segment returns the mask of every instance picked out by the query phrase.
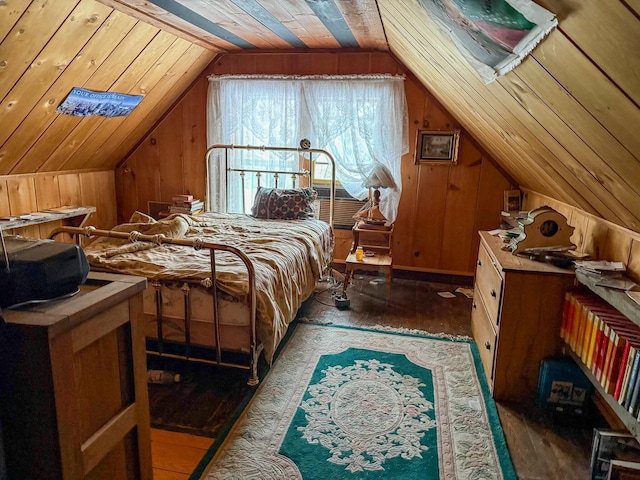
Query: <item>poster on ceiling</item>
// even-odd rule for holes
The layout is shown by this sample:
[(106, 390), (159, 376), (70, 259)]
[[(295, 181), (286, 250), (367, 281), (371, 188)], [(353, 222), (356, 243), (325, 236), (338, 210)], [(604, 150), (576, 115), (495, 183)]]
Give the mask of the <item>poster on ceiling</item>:
[(433, 20), (448, 34), (466, 59), (476, 70), (486, 85), (516, 67), (533, 49), (543, 38), (557, 26), (557, 16), (530, 0), (418, 0), (422, 6)]
[(80, 117), (92, 116), (115, 117), (124, 116), (128, 116), (144, 97), (142, 95), (136, 96), (111, 92), (98, 92), (76, 87), (74, 87), (65, 99), (58, 107), (55, 112)]

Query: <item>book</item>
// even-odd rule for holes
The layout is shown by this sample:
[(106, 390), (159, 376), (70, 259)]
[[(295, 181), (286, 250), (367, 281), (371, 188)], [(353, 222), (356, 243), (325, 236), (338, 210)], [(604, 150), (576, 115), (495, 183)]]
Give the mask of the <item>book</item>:
[(174, 205), (184, 207), (192, 207), (203, 206), (204, 202), (201, 200), (195, 200), (191, 201), (174, 201)]
[(196, 213), (202, 210), (202, 208), (182, 207), (173, 205), (169, 207), (169, 212), (172, 213), (180, 213), (191, 214)]
[(584, 339), (586, 328), (588, 313), (589, 309), (585, 303), (580, 302), (579, 308), (577, 309), (578, 315), (578, 326), (576, 338), (574, 342), (574, 351), (579, 358), (582, 354), (582, 348), (584, 343)]
[(569, 305), (567, 309), (567, 316), (565, 333), (565, 337), (564, 339), (567, 344), (570, 344), (570, 337), (573, 326), (572, 324), (574, 315), (575, 303), (575, 298), (573, 294), (570, 294), (569, 301)]
[(596, 344), (598, 333), (601, 326), (601, 322), (600, 318), (595, 315), (590, 310), (589, 314), (592, 318), (593, 327), (586, 359), (585, 364), (587, 368), (591, 369), (593, 362), (593, 356)]
[(612, 349), (605, 371), (603, 387), (606, 392), (612, 394), (616, 384), (622, 350), (626, 342), (614, 329), (611, 340), (612, 344)]
[(638, 371), (640, 368), (640, 355), (636, 354), (632, 368), (631, 373), (627, 394), (623, 406), (626, 409), (631, 413), (632, 413), (634, 409), (632, 404), (637, 402), (638, 393), (638, 389), (640, 385), (640, 382), (638, 382)]
[(616, 333), (614, 329), (609, 324), (609, 333), (607, 341), (607, 349), (605, 354), (603, 363), (602, 368), (602, 372), (600, 380), (601, 385), (606, 392), (606, 385), (609, 379), (609, 374), (611, 367), (611, 359), (616, 348), (619, 337)]
[(186, 202), (193, 201), (194, 199), (192, 194), (177, 194), (172, 197), (173, 202)]
[(574, 306), (572, 324), (572, 330), (570, 336), (570, 341), (569, 345), (574, 352), (576, 352), (576, 347), (581, 323), (583, 307), (580, 297), (574, 296)]
[(567, 328), (568, 316), (570, 308), (570, 304), (572, 296), (572, 291), (566, 291), (565, 294), (561, 319), (560, 338), (566, 341)]
[(610, 327), (608, 323), (603, 321), (604, 327), (602, 333), (600, 346), (598, 352), (598, 356), (595, 363), (596, 368), (595, 373), (596, 379), (600, 382), (602, 378), (603, 368), (604, 370), (604, 364), (609, 345)]
[(598, 330), (596, 336), (595, 343), (591, 365), (591, 370), (593, 375), (595, 376), (597, 371), (598, 361), (601, 354), (600, 350), (603, 348), (602, 337), (604, 336), (605, 324), (598, 316)]
[(583, 363), (586, 365), (590, 346), (591, 346), (591, 338), (593, 334), (593, 330), (594, 318), (593, 312), (589, 309), (585, 313), (585, 326), (584, 337), (580, 357)]
[(617, 377), (615, 386), (613, 390), (613, 395), (615, 400), (618, 400), (620, 398), (620, 394), (622, 390), (622, 386), (624, 381), (626, 367), (631, 349), (631, 343), (625, 339), (624, 341), (624, 345), (620, 359), (620, 364)]
[(617, 399), (619, 404), (623, 405), (627, 394), (630, 376), (637, 350), (635, 346), (632, 345), (630, 348), (629, 353), (626, 364), (623, 378), (622, 387), (618, 398)]

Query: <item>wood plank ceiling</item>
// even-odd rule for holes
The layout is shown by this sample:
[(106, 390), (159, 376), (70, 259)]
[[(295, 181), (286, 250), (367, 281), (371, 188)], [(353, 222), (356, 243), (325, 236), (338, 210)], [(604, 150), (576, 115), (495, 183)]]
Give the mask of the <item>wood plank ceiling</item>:
[[(0, 4), (0, 175), (86, 168), (113, 168), (217, 55), (244, 50), (263, 51), (321, 49), (362, 49), (390, 51), (412, 72), (521, 186), (570, 204), (636, 231), (640, 231), (640, 16), (640, 0), (536, 0), (540, 5), (557, 14), (559, 25), (518, 68), (485, 86), (449, 39), (428, 16), (417, 0), (99, 0), (4, 0)], [(146, 96), (130, 116), (113, 119), (68, 117), (54, 113), (57, 106), (74, 86)]]

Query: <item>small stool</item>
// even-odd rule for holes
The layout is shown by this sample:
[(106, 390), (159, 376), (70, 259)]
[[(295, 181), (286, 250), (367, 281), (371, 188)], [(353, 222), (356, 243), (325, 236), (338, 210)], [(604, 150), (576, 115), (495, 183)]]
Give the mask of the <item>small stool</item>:
[(390, 297), (392, 274), (392, 259), (391, 255), (377, 253), (373, 256), (365, 256), (362, 261), (357, 261), (355, 253), (350, 253), (346, 259), (346, 264), (342, 295), (343, 297), (346, 296), (346, 290), (349, 285), (350, 279), (354, 270), (373, 270), (377, 271), (384, 270), (386, 287), (386, 296), (388, 300)]

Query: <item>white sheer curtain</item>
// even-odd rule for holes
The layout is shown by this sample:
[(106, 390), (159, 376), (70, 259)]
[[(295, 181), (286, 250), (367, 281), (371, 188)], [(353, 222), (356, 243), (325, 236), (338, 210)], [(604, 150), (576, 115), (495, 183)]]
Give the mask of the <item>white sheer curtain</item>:
[[(395, 221), (401, 190), (401, 156), (408, 151), (407, 111), (403, 77), (384, 75), (365, 75), (361, 76), (313, 76), (309, 77), (259, 76), (210, 76), (208, 111), (208, 144), (212, 145), (217, 143), (243, 145), (297, 146), (301, 138), (310, 138), (313, 147), (329, 150), (336, 159), (336, 177), (349, 194), (359, 199), (367, 199), (368, 191), (362, 182), (371, 172), (376, 162), (384, 164), (393, 175), (397, 187), (382, 189), (381, 210), (390, 222)], [(223, 164), (218, 155), (212, 155), (209, 207), (216, 210), (231, 209), (233, 205), (225, 205), (224, 174), (218, 168)], [(297, 162), (295, 156), (275, 155), (271, 152), (257, 152), (263, 155), (258, 160), (269, 169), (282, 168), (286, 162)], [(234, 151), (231, 163), (255, 164), (258, 159), (255, 151)], [(230, 202), (237, 202), (239, 187), (230, 181)]]

